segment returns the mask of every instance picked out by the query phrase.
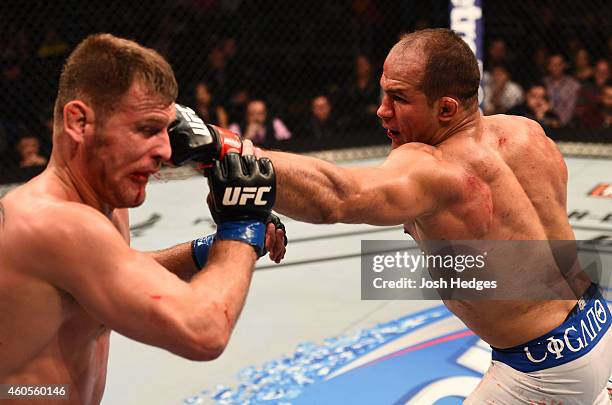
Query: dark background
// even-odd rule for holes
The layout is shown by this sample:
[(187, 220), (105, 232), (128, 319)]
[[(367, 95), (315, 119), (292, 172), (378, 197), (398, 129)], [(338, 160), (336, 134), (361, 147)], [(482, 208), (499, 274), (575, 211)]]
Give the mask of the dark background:
[[(121, 1), (31, 1), (4, 1), (0, 3), (0, 58), (3, 107), (0, 111), (0, 182), (25, 180), (41, 167), (19, 167), (20, 156), (16, 149), (19, 139), (27, 135), (39, 139), (41, 156), (48, 156), (51, 148), (50, 121), (61, 64), (74, 46), (90, 33), (107, 32), (133, 39), (160, 52), (171, 62), (180, 85), (179, 101), (193, 106), (195, 84), (200, 81), (208, 85), (215, 105), (223, 107), (229, 116), (229, 123), (244, 121), (245, 100), (262, 99), (266, 102), (269, 116), (281, 119), (292, 134), (290, 140), (265, 139), (263, 145), (300, 151), (382, 144), (389, 142), (370, 107), (378, 104), (380, 93), (378, 82), (384, 57), (401, 33), (427, 27), (449, 27), (449, 1), (365, 0), (311, 0), (307, 1), (237, 0), (199, 0), (131, 2)], [(591, 66), (601, 59), (609, 61), (612, 54), (612, 1), (600, 0), (522, 0), (509, 2), (485, 1), (483, 15), (485, 26), (485, 72), (500, 63), (489, 56), (488, 49), (494, 41), (502, 40), (507, 48), (502, 62), (512, 80), (525, 91), (546, 76), (546, 57), (560, 52), (567, 61), (567, 75), (575, 75), (574, 57), (579, 48), (588, 51)], [(570, 122), (557, 128), (547, 128), (548, 135), (559, 140), (610, 142), (612, 138), (610, 126), (594, 124), (576, 115)], [(333, 128), (323, 133), (313, 132), (310, 114), (311, 99), (324, 94), (332, 105)], [(371, 70), (364, 90), (357, 87), (355, 58), (361, 54), (370, 62)], [(600, 108), (597, 90), (586, 79), (581, 88), (593, 90), (588, 108)], [(212, 69), (211, 55), (215, 53), (223, 66), (219, 72)], [(544, 66), (534, 62), (534, 54), (543, 55)], [(233, 55), (227, 50), (233, 41), (236, 51)]]

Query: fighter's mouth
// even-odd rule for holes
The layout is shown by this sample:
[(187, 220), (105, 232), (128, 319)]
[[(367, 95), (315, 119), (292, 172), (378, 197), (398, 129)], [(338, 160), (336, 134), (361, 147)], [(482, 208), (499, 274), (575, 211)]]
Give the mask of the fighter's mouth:
[(400, 133), (399, 131), (391, 130), (392, 129), (387, 129), (387, 136), (391, 139), (397, 139), (399, 137)]
[(147, 183), (149, 176), (150, 175), (154, 173), (148, 172), (135, 172), (130, 175), (130, 178), (136, 182), (137, 183)]

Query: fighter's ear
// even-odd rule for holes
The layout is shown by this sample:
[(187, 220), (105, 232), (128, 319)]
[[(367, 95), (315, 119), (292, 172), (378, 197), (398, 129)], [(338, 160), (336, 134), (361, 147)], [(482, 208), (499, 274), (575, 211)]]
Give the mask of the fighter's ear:
[(438, 108), (438, 118), (442, 121), (446, 122), (451, 120), (457, 112), (459, 107), (459, 102), (455, 99), (451, 97), (445, 96), (439, 99)]
[(75, 143), (82, 143), (89, 126), (93, 124), (94, 120), (94, 112), (87, 104), (80, 100), (71, 100), (64, 106), (63, 113), (63, 122), (64, 130)]

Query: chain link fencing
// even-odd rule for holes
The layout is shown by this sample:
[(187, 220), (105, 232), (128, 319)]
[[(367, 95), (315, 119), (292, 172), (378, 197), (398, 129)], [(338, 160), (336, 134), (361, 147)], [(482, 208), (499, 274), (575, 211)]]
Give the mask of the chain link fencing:
[[(180, 86), (179, 101), (195, 108), (207, 121), (236, 130), (265, 146), (302, 152), (378, 145), (389, 143), (375, 113), (381, 97), (378, 81), (385, 55), (401, 34), (425, 27), (449, 27), (451, 5), (471, 3), (467, 1), (414, 0), (318, 0), (284, 2), (268, 0), (151, 0), (147, 2), (54, 0), (6, 1), (0, 3), (2, 107), (0, 111), (0, 183), (24, 181), (42, 170), (51, 150), (52, 109), (61, 65), (74, 46), (90, 33), (108, 32), (137, 41), (160, 52), (171, 62)], [(559, 140), (609, 142), (612, 111), (612, 89), (609, 85), (609, 66), (612, 53), (611, 9), (609, 0), (588, 0), (577, 2), (566, 0), (523, 0), (515, 2), (488, 1), (482, 5), (484, 71), (483, 113), (515, 113), (536, 119), (548, 128), (550, 136)], [(264, 110), (267, 118), (259, 127), (252, 125), (251, 118)], [(551, 69), (563, 72), (551, 80)]]

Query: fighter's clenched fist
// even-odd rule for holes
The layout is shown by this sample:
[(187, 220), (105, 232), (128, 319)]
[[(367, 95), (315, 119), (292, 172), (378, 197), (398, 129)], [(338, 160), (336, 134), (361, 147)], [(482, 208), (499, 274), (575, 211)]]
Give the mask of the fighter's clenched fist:
[(226, 129), (205, 123), (191, 108), (176, 103), (176, 120), (169, 126), (168, 131), (172, 150), (171, 159), (172, 163), (179, 166), (189, 161), (193, 161), (210, 167), (214, 158), (220, 160), (227, 154), (233, 152), (240, 153), (242, 149), (242, 141), (240, 136)]

